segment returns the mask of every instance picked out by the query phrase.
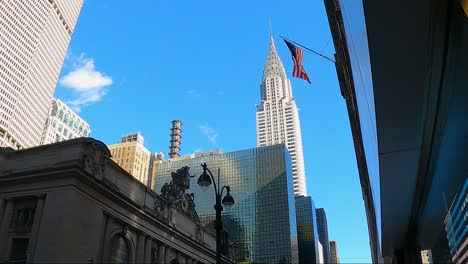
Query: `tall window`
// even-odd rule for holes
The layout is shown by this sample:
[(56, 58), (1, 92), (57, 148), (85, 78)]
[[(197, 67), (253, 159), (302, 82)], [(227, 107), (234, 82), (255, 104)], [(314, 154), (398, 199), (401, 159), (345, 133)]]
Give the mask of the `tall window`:
[(9, 262), (14, 263), (26, 263), (27, 253), (27, 251), (29, 239), (23, 238), (13, 238), (12, 243), (12, 245), (10, 253)]
[(55, 116), (57, 112), (58, 108), (56, 104), (55, 103), (52, 107), (51, 116)]
[(125, 264), (130, 263), (130, 256), (128, 244), (125, 238), (120, 235), (116, 235), (112, 240), (111, 244), (110, 259), (110, 263), (121, 264)]

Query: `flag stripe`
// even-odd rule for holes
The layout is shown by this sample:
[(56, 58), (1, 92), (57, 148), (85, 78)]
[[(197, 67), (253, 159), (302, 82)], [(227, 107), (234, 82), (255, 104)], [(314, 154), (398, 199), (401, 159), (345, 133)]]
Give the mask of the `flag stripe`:
[(300, 78), (305, 80), (310, 83), (311, 83), (309, 78), (302, 64), (303, 56), (303, 50), (298, 47), (292, 43), (285, 39), (284, 40), (285, 42), (291, 52), (291, 54), (294, 66), (293, 69), (293, 77)]

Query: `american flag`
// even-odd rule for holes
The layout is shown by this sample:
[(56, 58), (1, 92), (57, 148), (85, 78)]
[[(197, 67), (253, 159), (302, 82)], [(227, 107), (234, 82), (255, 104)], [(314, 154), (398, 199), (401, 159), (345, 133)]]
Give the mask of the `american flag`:
[(292, 56), (292, 59), (294, 63), (293, 76), (294, 77), (300, 78), (306, 80), (309, 84), (311, 83), (309, 78), (303, 66), (302, 67), (303, 50), (298, 47), (289, 41), (285, 39), (284, 40), (285, 42), (291, 52)]

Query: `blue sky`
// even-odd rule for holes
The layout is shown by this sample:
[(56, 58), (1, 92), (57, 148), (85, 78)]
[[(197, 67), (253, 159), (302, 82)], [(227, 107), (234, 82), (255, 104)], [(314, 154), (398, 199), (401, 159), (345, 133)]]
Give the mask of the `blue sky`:
[[(289, 76), (293, 70), (289, 51), (278, 35), (282, 35), (332, 57), (334, 52), (323, 1), (295, 1), (293, 6), (290, 1), (196, 1), (190, 0), (168, 1), (143, 0), (134, 2), (102, 0), (86, 0), (74, 32), (55, 95), (74, 108), (91, 126), (92, 136), (108, 144), (116, 143), (126, 133), (141, 131), (145, 139), (145, 144), (152, 152), (163, 151), (167, 157), (171, 120), (180, 119), (183, 123), (182, 154), (190, 154), (195, 151), (219, 148), (226, 152), (256, 147), (255, 105), (259, 103), (259, 88), (263, 68), (269, 45), (269, 21), (271, 21), (277, 49)], [(308, 193), (314, 199), (316, 206), (326, 208), (330, 239), (337, 241), (341, 263), (371, 263), (367, 225), (345, 101), (340, 94), (334, 64), (306, 51), (303, 63), (313, 84), (297, 79), (292, 79), (293, 93), (300, 111)]]

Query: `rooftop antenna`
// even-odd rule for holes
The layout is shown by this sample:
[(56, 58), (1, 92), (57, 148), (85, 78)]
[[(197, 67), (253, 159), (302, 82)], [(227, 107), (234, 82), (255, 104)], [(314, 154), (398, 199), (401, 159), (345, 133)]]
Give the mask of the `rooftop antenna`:
[(272, 29), (271, 19), (269, 19), (269, 26), (270, 38), (273, 38)]

